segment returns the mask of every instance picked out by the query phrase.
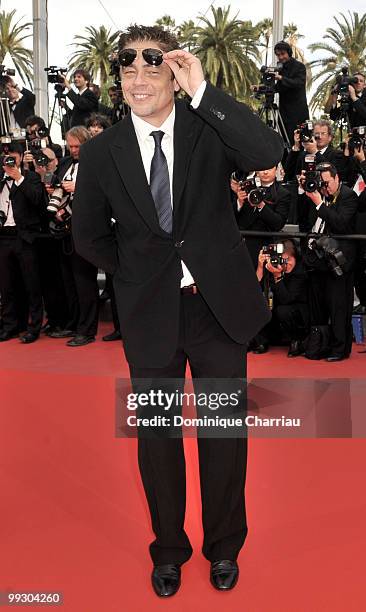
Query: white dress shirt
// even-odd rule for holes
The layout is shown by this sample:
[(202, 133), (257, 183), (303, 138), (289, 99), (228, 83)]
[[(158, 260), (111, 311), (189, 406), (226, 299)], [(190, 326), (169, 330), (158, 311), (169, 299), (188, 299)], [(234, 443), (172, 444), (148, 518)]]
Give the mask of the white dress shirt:
[[(7, 216), (7, 219), (3, 227), (15, 227), (16, 225), (14, 218), (12, 205), (10, 197), (10, 191), (13, 184), (13, 179), (5, 175), (4, 178), (5, 180), (3, 188), (0, 195), (0, 210), (4, 212)], [(15, 185), (18, 186), (25, 180), (23, 176), (17, 181), (15, 181)]]
[[(170, 114), (160, 127), (156, 127), (139, 117), (131, 110), (131, 116), (138, 142), (145, 172), (148, 183), (150, 184), (150, 174), (151, 164), (155, 149), (155, 143), (154, 138), (150, 135), (152, 131), (163, 131), (164, 135), (162, 139), (161, 146), (167, 161), (170, 183), (171, 205), (174, 206), (173, 197), (173, 176), (174, 154), (174, 133), (175, 111), (175, 104)], [(181, 287), (189, 286), (195, 282), (185, 263), (181, 259), (182, 271)], [(198, 107), (206, 87), (206, 81), (202, 82), (190, 104), (194, 108)]]

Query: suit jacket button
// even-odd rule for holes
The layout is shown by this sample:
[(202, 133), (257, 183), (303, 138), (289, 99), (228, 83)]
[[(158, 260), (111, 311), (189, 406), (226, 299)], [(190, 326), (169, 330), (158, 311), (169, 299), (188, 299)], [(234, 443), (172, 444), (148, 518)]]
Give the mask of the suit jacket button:
[(177, 242), (173, 245), (177, 248), (181, 248), (184, 242), (184, 240), (183, 240), (179, 242)]

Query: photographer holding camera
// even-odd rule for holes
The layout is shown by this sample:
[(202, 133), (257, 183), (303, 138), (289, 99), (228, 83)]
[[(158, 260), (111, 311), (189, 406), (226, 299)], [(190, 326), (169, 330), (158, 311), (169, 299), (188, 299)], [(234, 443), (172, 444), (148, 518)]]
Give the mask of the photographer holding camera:
[[(256, 172), (254, 177), (244, 180), (243, 174), (239, 172), (233, 173), (231, 180), (231, 188), (236, 195), (235, 212), (239, 229), (266, 232), (280, 231), (286, 223), (290, 205), (291, 195), (276, 179), (277, 166)], [(257, 265), (258, 255), (262, 245), (267, 241), (260, 237), (251, 237), (246, 237), (247, 246), (255, 269)], [(271, 238), (269, 234), (267, 242), (271, 242)]]
[(62, 146), (53, 143), (47, 127), (44, 120), (40, 116), (32, 115), (26, 118), (25, 125), (28, 151), (25, 151), (23, 159), (23, 164), (30, 163), (34, 163), (34, 160), (29, 157), (38, 152), (43, 148), (50, 148), (59, 160), (63, 157)]
[(42, 323), (43, 312), (42, 297), (37, 255), (34, 243), (41, 230), (42, 209), (45, 207), (44, 192), (39, 176), (35, 173), (22, 169), (23, 150), (21, 144), (12, 142), (6, 145), (6, 152), (1, 157), (0, 192), (0, 281), (1, 309), (3, 328), (0, 334), (0, 341), (6, 341), (18, 337), (21, 324), (18, 315), (20, 309), (16, 299), (20, 269), (22, 283), (26, 290), (29, 309), (29, 318), (26, 332), (21, 338), (21, 342), (25, 344), (31, 343), (38, 339)]
[(51, 331), (48, 335), (53, 338), (72, 338), (67, 342), (67, 346), (76, 347), (85, 345), (95, 341), (98, 322), (99, 292), (97, 280), (97, 268), (76, 253), (71, 233), (72, 215), (72, 206), (79, 165), (80, 146), (91, 138), (86, 127), (76, 126), (68, 131), (66, 135), (66, 141), (71, 155), (61, 161), (56, 172), (56, 180), (47, 188), (50, 198), (48, 209), (54, 212), (54, 218), (50, 224), (51, 233), (62, 241), (61, 269), (65, 288), (69, 317), (64, 329)]
[(343, 69), (343, 75), (338, 80), (331, 94), (331, 107), (329, 113), (330, 118), (335, 121), (339, 120), (343, 117), (347, 118), (350, 128), (361, 126), (366, 124), (366, 100), (365, 77), (362, 73), (358, 72), (354, 73), (352, 77), (348, 77), (348, 73), (347, 69)]
[(345, 179), (346, 163), (343, 153), (340, 149), (334, 149), (332, 145), (333, 135), (333, 127), (331, 122), (327, 120), (317, 120), (312, 123), (312, 128), (305, 129), (305, 126), (298, 126), (294, 133), (294, 144), (285, 162), (285, 174), (287, 182), (293, 180), (305, 169), (305, 157), (309, 155), (314, 155), (316, 164), (324, 162), (328, 162), (335, 166), (343, 180)]
[(91, 113), (98, 113), (98, 99), (93, 91), (89, 87), (91, 78), (90, 77), (86, 70), (79, 68), (73, 74), (74, 84), (79, 93), (76, 93), (73, 89), (68, 79), (64, 76), (61, 77), (63, 85), (68, 89), (67, 97), (73, 102), (74, 106), (71, 112), (70, 123), (70, 127), (79, 126), (84, 126)]
[(291, 46), (285, 41), (280, 41), (274, 46), (274, 51), (278, 61), (282, 66), (279, 71), (275, 73), (276, 85), (276, 90), (279, 94), (279, 110), (290, 142), (292, 145), (293, 134), (296, 126), (309, 118), (309, 113), (306, 94), (306, 69), (304, 64), (292, 57), (293, 54)]
[(289, 341), (288, 357), (300, 356), (303, 352), (302, 343), (307, 334), (309, 319), (307, 300), (307, 279), (305, 270), (302, 263), (300, 253), (292, 240), (284, 240), (283, 243), (274, 244), (262, 248), (259, 254), (256, 274), (260, 283), (268, 285), (264, 289), (265, 294), (270, 295), (269, 303), (272, 309), (272, 319), (255, 339), (264, 350), (253, 352), (260, 353), (267, 352), (269, 344), (274, 344), (284, 340)]
[(24, 128), (26, 120), (30, 115), (34, 115), (35, 95), (30, 91), (23, 87), (16, 84), (10, 76), (4, 76), (5, 84), (5, 92), (9, 99), (10, 113), (10, 128)]
[(353, 241), (329, 237), (328, 234), (349, 234), (354, 232), (354, 226), (358, 203), (358, 199), (355, 193), (341, 182), (336, 167), (329, 163), (322, 163), (316, 167), (315, 175), (312, 171), (310, 178), (303, 173), (301, 179), (305, 193), (302, 197), (303, 210), (300, 231), (311, 232), (318, 236), (309, 239), (304, 254), (304, 262), (309, 272), (309, 301), (311, 325), (325, 327), (330, 322), (330, 335), (327, 353), (327, 361), (332, 362), (341, 360), (350, 356), (352, 345), (353, 273), (356, 249)]

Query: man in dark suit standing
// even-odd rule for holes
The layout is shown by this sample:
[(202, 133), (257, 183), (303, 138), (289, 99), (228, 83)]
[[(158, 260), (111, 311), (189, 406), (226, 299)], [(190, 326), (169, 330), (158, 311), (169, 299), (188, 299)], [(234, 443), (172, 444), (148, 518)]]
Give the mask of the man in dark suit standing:
[[(350, 356), (352, 345), (352, 340), (353, 276), (356, 253), (355, 241), (337, 238), (339, 251), (343, 254), (344, 258), (338, 253), (337, 258), (328, 257), (322, 249), (316, 249), (311, 239), (305, 253), (305, 263), (309, 271), (309, 304), (311, 325), (327, 325), (329, 320), (331, 334), (327, 362), (335, 362)], [(355, 192), (341, 182), (336, 167), (329, 163), (324, 162), (317, 166), (322, 182), (322, 187), (312, 192), (307, 192), (302, 196), (299, 214), (299, 223), (300, 231), (311, 232), (318, 234), (353, 234), (358, 204), (358, 199)]]
[(6, 85), (5, 89), (7, 96), (8, 94), (10, 109), (10, 128), (25, 128), (26, 119), (30, 116), (34, 115), (35, 97), (33, 93), (25, 88), (17, 85), (15, 83), (10, 77), (6, 77)]
[(279, 111), (284, 124), (289, 142), (293, 144), (293, 134), (298, 124), (304, 122), (309, 116), (306, 93), (306, 69), (304, 64), (292, 57), (292, 48), (286, 41), (280, 41), (275, 45), (274, 50), (279, 62), (282, 64), (282, 68), (276, 75), (276, 90), (279, 94)]
[[(188, 360), (193, 379), (244, 378), (246, 341), (270, 319), (245, 244), (240, 235), (230, 201), (229, 177), (233, 169), (239, 167), (261, 168), (273, 166), (282, 157), (283, 145), (278, 134), (266, 127), (250, 109), (206, 82), (199, 58), (180, 49), (175, 36), (159, 27), (132, 26), (119, 38), (123, 96), (132, 110), (125, 119), (82, 147), (73, 214), (73, 229), (76, 247), (81, 255), (113, 275), (113, 279), (125, 351), (133, 382), (143, 379), (180, 379), (183, 383)], [(211, 563), (211, 583), (220, 591), (235, 586), (238, 576), (237, 557), (247, 534), (244, 499), (246, 460), (246, 438), (198, 438), (204, 536), (203, 553)], [(182, 437), (145, 439), (139, 435), (139, 465), (156, 538), (149, 548), (153, 562), (152, 585), (159, 597), (173, 595), (180, 587), (180, 566), (191, 557), (192, 549), (184, 527), (185, 505), (185, 463)], [(174, 95), (181, 87), (192, 100), (191, 104), (174, 99)], [(110, 217), (115, 218), (115, 233), (111, 228)]]
[(21, 337), (21, 342), (25, 344), (31, 343), (37, 340), (41, 329), (43, 313), (42, 295), (36, 247), (34, 243), (42, 228), (42, 216), (45, 210), (45, 201), (43, 188), (40, 178), (36, 173), (20, 169), (23, 155), (22, 145), (12, 142), (7, 148), (7, 155), (2, 158), (2, 167), (0, 175), (0, 288), (3, 329), (0, 335), (0, 341), (6, 341), (18, 336), (21, 323), (18, 315), (20, 306), (16, 303), (17, 287), (19, 283), (19, 270), (27, 294), (29, 309), (29, 320), (26, 333)]
[(78, 91), (78, 94), (73, 90), (70, 83), (66, 77), (63, 77), (65, 87), (68, 89), (67, 97), (71, 100), (74, 106), (71, 112), (70, 127), (79, 126), (85, 126), (86, 121), (92, 113), (98, 113), (98, 99), (93, 91), (89, 88), (90, 84), (90, 76), (86, 70), (79, 68), (73, 73), (74, 84)]

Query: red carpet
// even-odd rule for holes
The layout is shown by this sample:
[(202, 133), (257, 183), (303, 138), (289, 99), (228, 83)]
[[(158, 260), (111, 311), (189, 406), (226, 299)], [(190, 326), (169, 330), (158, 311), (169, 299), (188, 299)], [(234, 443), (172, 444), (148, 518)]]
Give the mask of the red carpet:
[[(135, 612), (166, 609), (177, 611), (220, 610), (259, 612), (360, 612), (366, 609), (364, 570), (366, 532), (365, 439), (251, 439), (247, 489), (249, 535), (240, 557), (241, 579), (235, 590), (229, 593), (216, 593), (208, 582), (209, 565), (200, 554), (201, 537), (199, 488), (195, 440), (186, 440), (188, 487), (186, 527), (195, 551), (191, 561), (183, 567), (183, 582), (180, 592), (171, 600), (161, 601), (153, 594), (149, 584), (151, 567), (146, 548), (152, 537), (146, 506), (137, 469), (135, 440), (116, 439), (114, 435), (114, 381), (116, 376), (127, 376), (127, 369), (119, 343), (107, 344), (100, 341), (86, 347), (73, 349), (65, 347), (65, 342), (44, 338), (33, 345), (25, 346), (14, 340), (0, 346), (0, 377), (1, 421), (0, 425), (1, 523), (0, 591), (63, 591), (64, 604), (58, 608), (67, 612)], [(249, 357), (249, 376), (259, 378), (364, 378), (366, 354), (358, 354), (356, 346), (350, 360), (334, 364), (285, 358), (285, 349), (278, 348), (265, 355)], [(128, 588), (123, 581), (127, 571), (132, 578)], [(17, 606), (18, 610), (39, 609), (34, 606)]]

